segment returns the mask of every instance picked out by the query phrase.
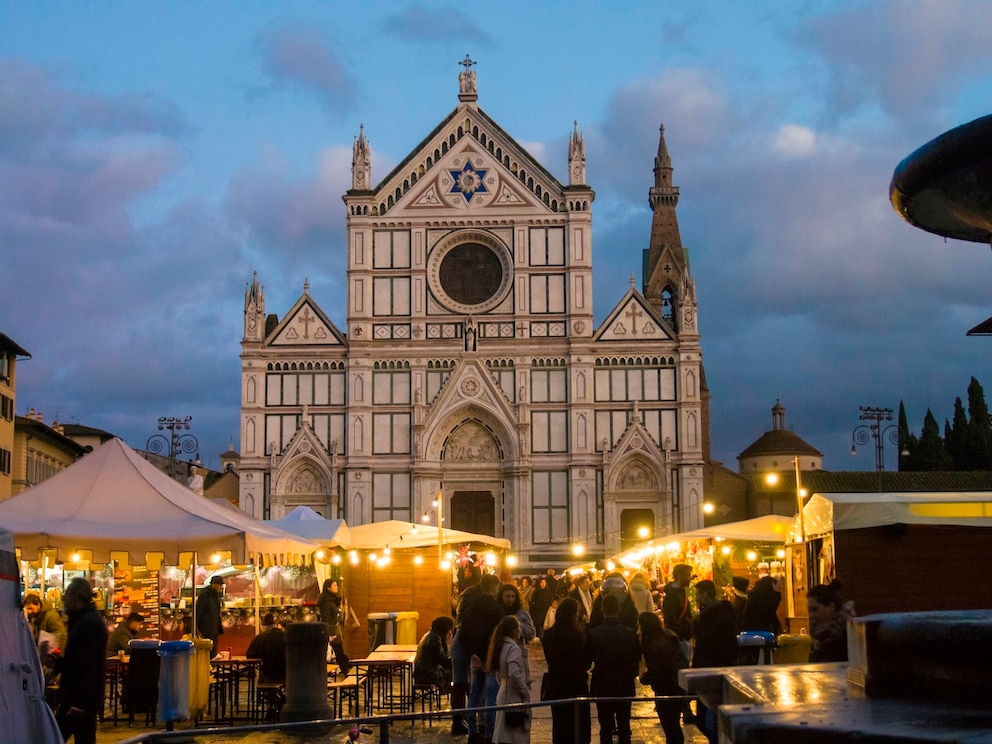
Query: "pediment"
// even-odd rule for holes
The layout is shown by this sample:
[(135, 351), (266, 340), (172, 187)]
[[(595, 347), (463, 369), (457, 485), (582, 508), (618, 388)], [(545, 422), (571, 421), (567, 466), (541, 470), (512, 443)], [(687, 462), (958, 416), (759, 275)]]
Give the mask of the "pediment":
[(282, 453), (278, 457), (278, 467), (279, 473), (276, 484), (276, 491), (280, 493), (322, 493), (328, 489), (331, 460), (330, 456), (308, 422), (308, 413), (305, 405), (303, 416), (304, 421)]
[(670, 327), (657, 313), (637, 290), (631, 288), (601, 325), (594, 337), (595, 341), (613, 341), (676, 340), (676, 336)]
[(632, 421), (611, 452), (606, 476), (612, 490), (625, 491), (656, 492), (665, 488), (663, 469), (667, 456), (640, 423), (635, 407), (635, 414)]
[(402, 214), (419, 215), (447, 212), (533, 210), (543, 214), (558, 211), (563, 203), (563, 188), (560, 182), (480, 109), (460, 105), (401, 163), (374, 190), (373, 202), (380, 216), (387, 213), (392, 217)]
[(341, 346), (346, 344), (346, 339), (333, 323), (313, 300), (308, 293), (304, 293), (269, 335), (265, 345), (272, 346), (305, 346), (309, 345), (330, 346)]
[[(428, 457), (439, 457), (445, 438), (448, 434), (464, 424), (468, 415), (496, 424), (495, 429), (505, 432), (514, 432), (516, 417), (512, 405), (495, 382), (484, 365), (478, 359), (468, 359), (457, 366), (432, 404), (424, 426), (430, 450)], [(453, 448), (450, 453), (458, 459), (487, 459), (488, 444), (484, 446), (484, 436), (467, 430), (460, 436), (467, 436), (466, 441), (458, 441), (458, 455)], [(513, 444), (508, 441), (503, 443), (504, 448)]]

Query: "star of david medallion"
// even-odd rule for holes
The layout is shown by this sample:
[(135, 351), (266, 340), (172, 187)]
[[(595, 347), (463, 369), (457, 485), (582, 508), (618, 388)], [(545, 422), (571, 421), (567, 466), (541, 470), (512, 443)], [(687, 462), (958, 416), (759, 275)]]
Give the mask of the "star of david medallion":
[(477, 169), (469, 159), (461, 169), (449, 171), (454, 183), (449, 193), (461, 193), (469, 203), (476, 193), (488, 193), (488, 189), (484, 182), (488, 169)]

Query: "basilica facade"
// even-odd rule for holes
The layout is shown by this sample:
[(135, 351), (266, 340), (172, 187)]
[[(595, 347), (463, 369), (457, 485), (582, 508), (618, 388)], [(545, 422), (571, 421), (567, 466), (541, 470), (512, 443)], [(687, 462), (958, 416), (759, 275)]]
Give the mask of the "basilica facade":
[(678, 193), (662, 128), (648, 195), (654, 216), (643, 253), (641, 290), (632, 285), (598, 325), (593, 315), (593, 261), (604, 257), (592, 240), (594, 190), (587, 184), (583, 135), (575, 125), (568, 143), (568, 184), (561, 183), (480, 108), (472, 63), (459, 75), (458, 104), (390, 174), (373, 184), (371, 147), (361, 129), (353, 147), (352, 186), (343, 196), (347, 217), (346, 327), (338, 328), (308, 286), (281, 318), (266, 314), (263, 288), (256, 275), (246, 290), (242, 347), (240, 506), (260, 518), (279, 518), (300, 504), (353, 525), (392, 519), (435, 524), (440, 493), (445, 526), (508, 538), (526, 566), (573, 561), (572, 546), (582, 544), (589, 556), (607, 555), (640, 538), (702, 527), (703, 469), (708, 440), (708, 404), (700, 347), (695, 289), (676, 219)]

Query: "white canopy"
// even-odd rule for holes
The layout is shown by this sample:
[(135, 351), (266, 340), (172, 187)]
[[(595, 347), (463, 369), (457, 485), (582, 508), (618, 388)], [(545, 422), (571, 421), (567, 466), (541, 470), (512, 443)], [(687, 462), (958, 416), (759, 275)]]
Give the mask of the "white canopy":
[(266, 520), (266, 524), (274, 526), (286, 532), (299, 536), (328, 547), (347, 546), (350, 540), (350, 530), (343, 520), (337, 519), (326, 519), (308, 506), (300, 505), (280, 520)]
[[(422, 525), (396, 520), (350, 527), (350, 542), (348, 547), (356, 549), (380, 549), (384, 547), (395, 549), (425, 547), (438, 545), (438, 530), (436, 526)], [(502, 538), (448, 529), (442, 529), (444, 545), (471, 543), (480, 543), (501, 549), (510, 549), (510, 541)]]
[(992, 492), (887, 492), (883, 493), (817, 493), (810, 498), (803, 511), (806, 536), (817, 536), (836, 530), (856, 529), (893, 524), (923, 524), (992, 527)]
[(618, 555), (617, 560), (623, 562), (625, 557), (639, 555), (658, 546), (695, 540), (714, 539), (749, 541), (759, 543), (786, 543), (794, 518), (778, 515), (766, 515), (761, 517), (735, 522), (722, 524), (691, 531), (658, 537), (636, 545)]
[(317, 545), (201, 497), (154, 467), (116, 437), (56, 475), (0, 504), (0, 526), (13, 532), (24, 557), (31, 560), (39, 549), (92, 550), (94, 562), (110, 562), (110, 551), (126, 551), (138, 557), (147, 552), (165, 552), (167, 559), (177, 560), (180, 552), (230, 551), (233, 563), (247, 563), (251, 557), (260, 563), (294, 563), (296, 556), (312, 553)]

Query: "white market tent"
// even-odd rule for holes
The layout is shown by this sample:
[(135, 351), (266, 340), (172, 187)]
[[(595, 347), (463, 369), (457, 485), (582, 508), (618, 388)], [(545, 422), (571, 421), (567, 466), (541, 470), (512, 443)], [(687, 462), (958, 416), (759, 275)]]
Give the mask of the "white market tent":
[(616, 558), (617, 562), (624, 563), (628, 556), (639, 556), (659, 546), (696, 540), (717, 539), (736, 541), (749, 541), (759, 543), (786, 543), (792, 528), (793, 518), (780, 515), (766, 515), (757, 518), (707, 527), (692, 531), (657, 537), (651, 540), (640, 543), (621, 553)]
[(56, 475), (0, 504), (0, 527), (15, 533), (15, 541), (25, 560), (33, 560), (37, 551), (54, 549), (62, 552), (91, 550), (96, 563), (110, 563), (112, 552), (125, 551), (142, 562), (146, 553), (164, 552), (167, 560), (178, 560), (179, 552), (201, 552), (230, 551), (232, 563), (291, 564), (301, 561), (318, 547), (313, 543), (203, 498), (156, 468), (115, 437)]
[[(885, 492), (881, 493), (816, 493), (809, 500), (803, 510), (805, 532), (808, 537), (823, 535), (836, 530), (848, 530), (896, 524), (949, 525), (980, 527), (992, 527), (992, 492)], [(798, 534), (798, 519), (794, 531)]]
[(282, 530), (328, 547), (348, 546), (350, 539), (350, 530), (342, 519), (326, 519), (307, 505), (302, 505), (297, 507), (280, 520), (266, 520), (266, 524), (272, 525)]
[[(395, 549), (437, 546), (439, 539), (438, 528), (427, 525), (422, 525), (396, 520), (382, 522), (351, 527), (349, 548), (360, 550), (374, 550), (389, 547)], [(441, 541), (443, 545), (473, 543), (480, 543), (500, 549), (509, 550), (511, 543), (507, 539), (443, 528)]]
[(0, 529), (0, 720), (4, 721), (1, 737), (5, 741), (17, 741), (60, 744), (62, 740), (51, 709), (45, 701), (45, 684), (40, 661), (31, 632), (20, 606), (18, 571), (12, 534)]

